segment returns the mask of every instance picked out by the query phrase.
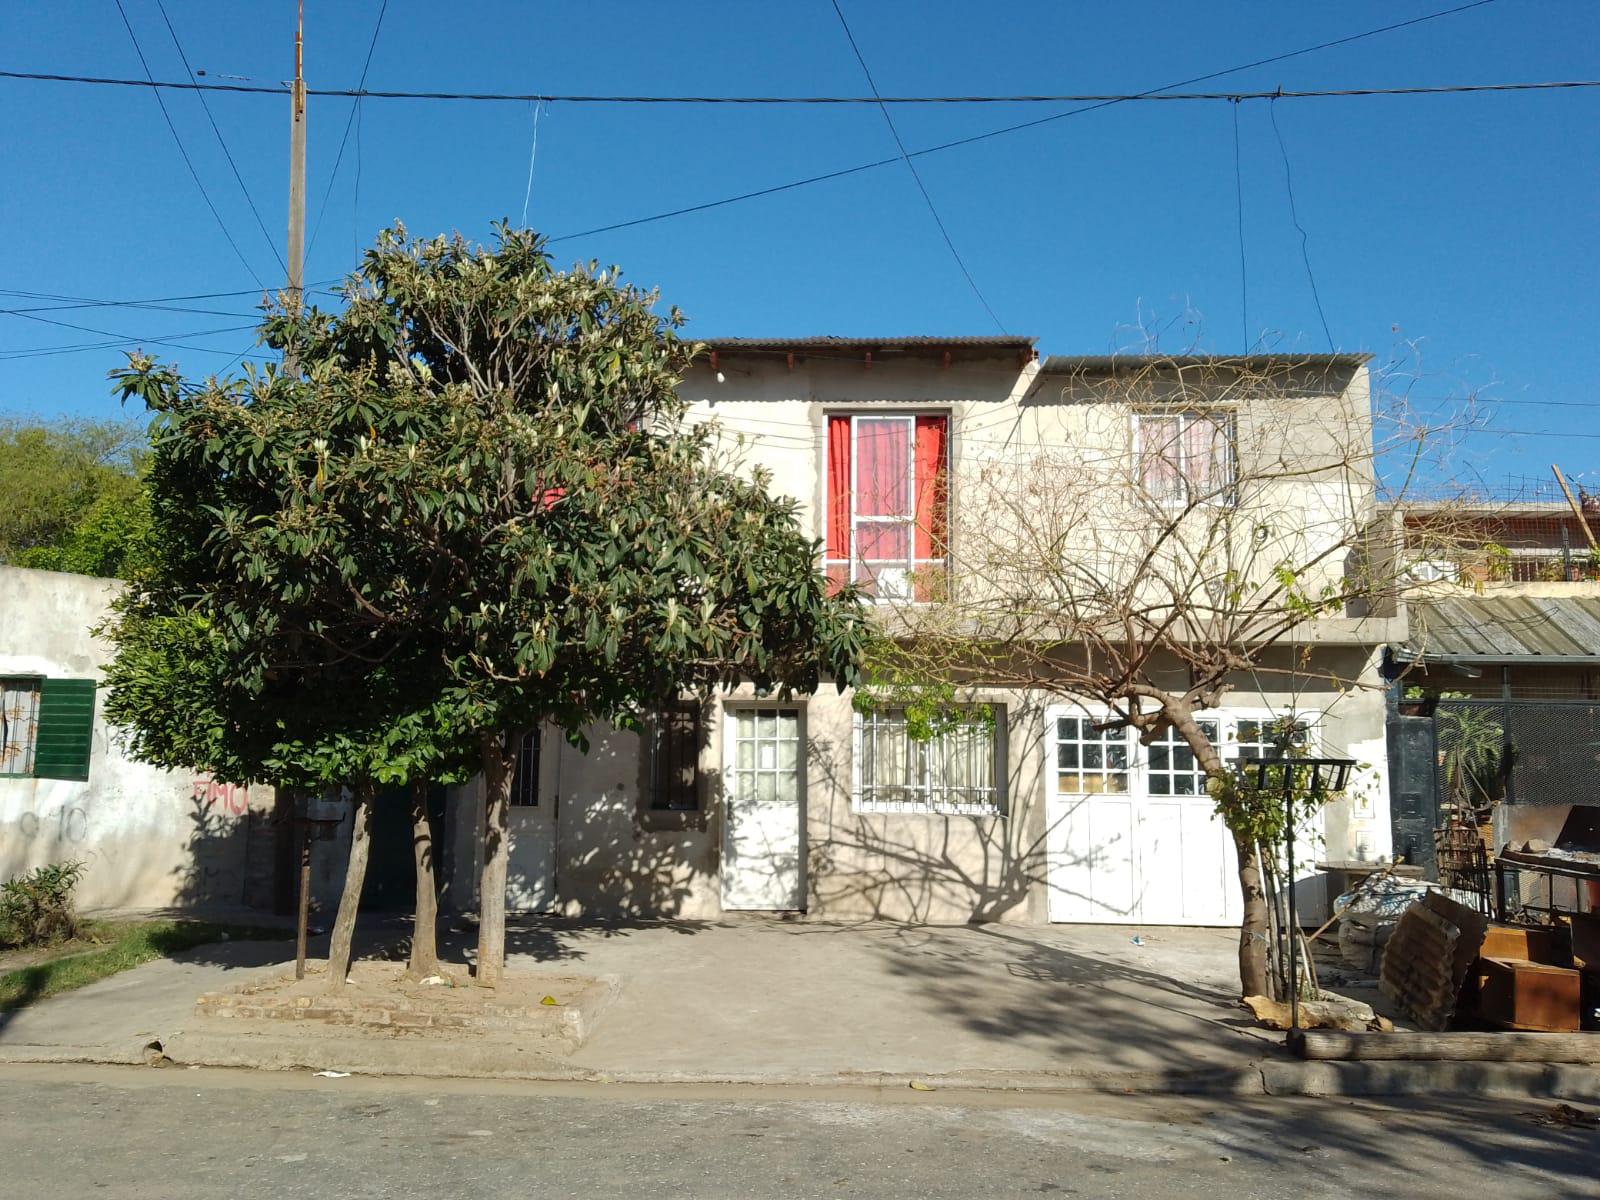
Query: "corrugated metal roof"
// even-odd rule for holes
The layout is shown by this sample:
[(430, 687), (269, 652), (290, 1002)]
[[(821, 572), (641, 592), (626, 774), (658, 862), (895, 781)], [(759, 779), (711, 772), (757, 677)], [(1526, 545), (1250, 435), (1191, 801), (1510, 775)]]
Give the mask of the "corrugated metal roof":
[(1409, 606), (1410, 637), (1400, 652), (1402, 658), (1494, 663), (1513, 662), (1569, 662), (1586, 659), (1600, 660), (1600, 597), (1505, 596), (1449, 598), (1415, 602)]
[(859, 349), (866, 350), (959, 347), (1021, 350), (1031, 350), (1037, 342), (1036, 338), (1017, 335), (971, 336), (846, 337), (830, 335), (789, 338), (733, 337), (704, 339), (706, 346), (721, 351), (746, 349), (751, 350)]
[(1354, 368), (1369, 362), (1373, 356), (1367, 353), (1337, 354), (1197, 355), (1050, 355), (1043, 360), (1042, 370), (1049, 372), (1093, 370), (1098, 371), (1120, 368), (1138, 368), (1156, 365), (1179, 367), (1210, 366), (1255, 369), (1289, 365), (1331, 368)]

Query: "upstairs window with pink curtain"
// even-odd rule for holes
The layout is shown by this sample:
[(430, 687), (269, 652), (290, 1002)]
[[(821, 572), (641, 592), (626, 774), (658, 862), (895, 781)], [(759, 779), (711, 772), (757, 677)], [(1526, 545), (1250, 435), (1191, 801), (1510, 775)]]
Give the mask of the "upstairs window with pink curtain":
[(1146, 494), (1160, 503), (1179, 507), (1193, 503), (1232, 503), (1236, 478), (1235, 430), (1232, 414), (1224, 411), (1186, 410), (1142, 413), (1136, 417), (1135, 439), (1138, 479)]
[(869, 595), (885, 601), (928, 600), (938, 592), (945, 571), (948, 518), (948, 419), (945, 415), (860, 414), (830, 416), (828, 423), (828, 507), (826, 571), (836, 586), (855, 581)]

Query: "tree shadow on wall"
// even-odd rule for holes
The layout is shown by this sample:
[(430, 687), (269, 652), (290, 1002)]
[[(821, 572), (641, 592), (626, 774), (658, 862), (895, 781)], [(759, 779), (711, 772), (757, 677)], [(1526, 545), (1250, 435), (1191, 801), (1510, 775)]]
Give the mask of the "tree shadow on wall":
[(251, 850), (263, 851), (271, 858), (273, 830), (271, 812), (251, 812), (245, 790), (196, 778), (185, 815), (187, 830), (182, 861), (171, 871), (174, 878), (173, 906), (198, 915), (211, 910), (240, 909), (246, 904)]
[[(1043, 922), (1045, 911), (1030, 911), (1048, 885), (1047, 843), (1049, 836), (1042, 774), (1050, 752), (1042, 703), (1012, 703), (1007, 714), (1009, 731), (1024, 731), (1022, 738), (1009, 737), (1004, 764), (1006, 808), (1002, 816), (978, 816), (857, 813), (848, 802), (827, 806), (823, 822), (809, 821), (808, 871), (811, 889), (822, 911), (845, 918), (949, 924), (982, 923), (1026, 916)], [(807, 745), (808, 775), (834, 796), (849, 797), (854, 788), (850, 745), (815, 737)], [(1118, 847), (1108, 845), (1066, 849), (1063, 874), (1097, 866), (1118, 855)]]

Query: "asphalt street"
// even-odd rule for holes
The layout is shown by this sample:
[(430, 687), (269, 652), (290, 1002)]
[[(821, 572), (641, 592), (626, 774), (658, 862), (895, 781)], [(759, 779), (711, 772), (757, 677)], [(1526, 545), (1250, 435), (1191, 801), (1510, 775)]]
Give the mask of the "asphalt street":
[(17, 1197), (125, 1197), (134, 1200), (204, 1197), (786, 1197), (1007, 1197), (1016, 1196), (1296, 1198), (1380, 1196), (1396, 1200), (1489, 1193), (1502, 1200), (1600, 1197), (1600, 1130), (1552, 1121), (1552, 1105), (1527, 1101), (1417, 1104), (1340, 1100), (997, 1095), (993, 1093), (506, 1084), (196, 1070), (59, 1066), (0, 1066), (0, 1194)]

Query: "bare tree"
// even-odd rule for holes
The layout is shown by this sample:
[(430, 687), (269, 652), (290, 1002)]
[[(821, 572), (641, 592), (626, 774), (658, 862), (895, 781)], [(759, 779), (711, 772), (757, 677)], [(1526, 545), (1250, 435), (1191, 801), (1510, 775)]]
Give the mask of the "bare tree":
[(890, 576), (875, 580), (878, 590), (934, 602), (893, 604), (873, 672), (879, 688), (898, 691), (924, 683), (940, 696), (959, 698), (962, 685), (1044, 692), (1108, 711), (1106, 727), (1131, 727), (1146, 745), (1172, 731), (1190, 748), (1235, 842), (1244, 909), (1238, 959), (1244, 994), (1266, 994), (1267, 903), (1261, 843), (1272, 839), (1273, 804), (1244, 790), (1198, 713), (1218, 707), (1233, 689), (1292, 690), (1316, 673), (1320, 692), (1361, 686), (1307, 649), (1320, 640), (1360, 644), (1363, 621), (1390, 614), (1415, 562), (1437, 560), (1452, 531), (1441, 518), (1426, 538), (1395, 539), (1388, 506), (1427, 473), (1445, 430), (1413, 423), (1391, 392), (1375, 418), (1370, 370), (1364, 356), (1254, 356), (1238, 358), (1144, 356), (1047, 363), (1008, 436), (956, 438), (950, 470), (951, 497), (947, 570), (898, 586)]

